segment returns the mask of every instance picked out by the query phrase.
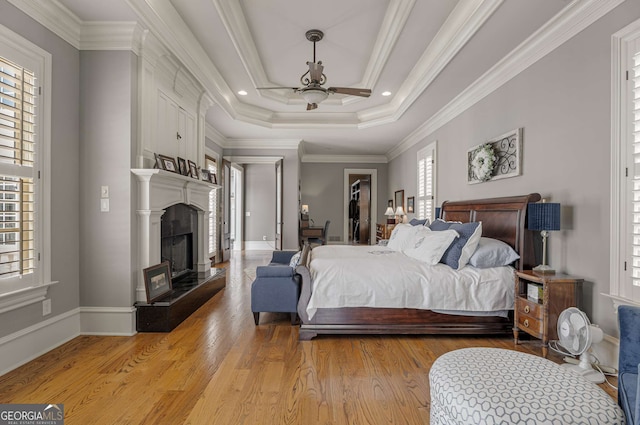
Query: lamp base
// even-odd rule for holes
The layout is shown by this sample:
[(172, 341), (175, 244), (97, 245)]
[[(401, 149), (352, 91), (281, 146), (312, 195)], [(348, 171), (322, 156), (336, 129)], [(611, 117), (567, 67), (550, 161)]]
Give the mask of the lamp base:
[(539, 265), (533, 268), (534, 273), (535, 272), (541, 274), (555, 274), (555, 270), (554, 270), (548, 265)]

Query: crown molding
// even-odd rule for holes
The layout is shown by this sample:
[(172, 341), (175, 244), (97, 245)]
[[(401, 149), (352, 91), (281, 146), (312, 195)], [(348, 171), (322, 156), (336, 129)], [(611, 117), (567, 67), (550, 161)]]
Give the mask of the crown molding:
[(297, 149), (302, 141), (301, 139), (227, 139), (222, 147), (226, 149), (273, 149), (282, 150)]
[(70, 44), (77, 49), (80, 49), (81, 29), (82, 21), (67, 8), (56, 0), (39, 1), (37, 0), (6, 0), (10, 3)]
[[(237, 0), (214, 0), (213, 2), (241, 61), (254, 87), (266, 87), (279, 85), (270, 81), (264, 69), (241, 5)], [(389, 59), (392, 49), (400, 35), (415, 3), (415, 0), (391, 0), (388, 6), (375, 43), (372, 51), (372, 55), (363, 74), (363, 79), (355, 87), (375, 87), (381, 72)], [(304, 104), (303, 100), (272, 91), (260, 91), (258, 95), (285, 104)], [(352, 103), (362, 99), (352, 96), (341, 98), (327, 99), (322, 103), (336, 105)]]
[(489, 18), (501, 4), (504, 0), (471, 0), (458, 3), (407, 77), (392, 101), (388, 104), (362, 111), (357, 114), (362, 123), (361, 128), (369, 127), (397, 121), (436, 78), (445, 67)]
[(136, 55), (140, 54), (141, 47), (144, 36), (144, 29), (136, 22), (95, 22), (85, 22), (81, 25), (80, 50), (132, 50)]
[(281, 156), (252, 156), (235, 155), (231, 156), (223, 156), (223, 159), (228, 161), (232, 163), (243, 165), (250, 164), (274, 164), (279, 161), (285, 159)]
[(227, 138), (216, 129), (207, 122), (205, 122), (205, 137), (209, 139), (221, 148), (223, 148), (227, 142)]
[(388, 163), (388, 158), (383, 155), (329, 155), (307, 154), (303, 154), (301, 158), (301, 162), (306, 163), (356, 163), (360, 164), (365, 163), (373, 163), (384, 164)]
[(555, 16), (497, 63), (458, 95), (423, 124), (411, 133), (396, 146), (387, 153), (390, 160), (395, 158), (430, 135), (468, 109), (570, 39), (622, 3), (625, 0), (574, 0)]

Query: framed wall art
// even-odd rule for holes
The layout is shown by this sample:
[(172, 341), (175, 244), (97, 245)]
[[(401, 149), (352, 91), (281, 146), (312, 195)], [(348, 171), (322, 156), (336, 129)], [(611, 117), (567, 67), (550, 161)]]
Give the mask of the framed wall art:
[(518, 128), (502, 135), (475, 146), (468, 150), (467, 155), (467, 180), (469, 184), (474, 184), (506, 178), (513, 177), (521, 175), (521, 170), (522, 128)]
[(404, 190), (399, 190), (394, 192), (394, 197), (395, 209), (397, 210), (398, 207), (402, 207), (403, 211), (405, 211), (406, 213), (404, 202)]
[(143, 271), (147, 303), (152, 303), (172, 291), (172, 285), (170, 269), (170, 265), (168, 260), (157, 265), (146, 268)]
[(413, 196), (407, 198), (407, 206), (406, 213), (414, 213), (415, 196), (414, 198)]

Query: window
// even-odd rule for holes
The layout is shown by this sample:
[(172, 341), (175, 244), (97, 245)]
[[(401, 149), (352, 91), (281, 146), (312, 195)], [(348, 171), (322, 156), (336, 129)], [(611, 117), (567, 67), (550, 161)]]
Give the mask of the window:
[(426, 218), (433, 220), (434, 216), (435, 194), (435, 165), (436, 141), (426, 147), (418, 151), (417, 156), (417, 197), (416, 214), (418, 218), (422, 219)]
[(48, 155), (47, 145), (50, 138), (50, 89), (43, 84), (51, 79), (51, 55), (4, 27), (0, 25), (0, 37), (4, 40), (0, 45), (0, 312), (8, 311), (43, 299), (50, 281), (50, 264), (49, 260), (50, 234)]
[(33, 273), (35, 256), (34, 237), (34, 187), (33, 182), (34, 170), (35, 96), (35, 77), (33, 72), (0, 57), (0, 279), (22, 276)]
[(610, 296), (624, 303), (628, 301), (640, 303), (640, 19), (613, 36), (612, 79), (613, 83), (612, 104), (612, 179), (611, 198), (612, 208), (611, 221)]
[[(210, 213), (209, 218), (209, 256), (215, 256), (217, 251), (217, 229), (216, 225), (217, 211), (217, 195), (218, 191), (216, 190), (209, 193), (209, 209)], [(216, 159), (209, 155), (205, 155), (205, 168), (218, 177), (218, 168)]]

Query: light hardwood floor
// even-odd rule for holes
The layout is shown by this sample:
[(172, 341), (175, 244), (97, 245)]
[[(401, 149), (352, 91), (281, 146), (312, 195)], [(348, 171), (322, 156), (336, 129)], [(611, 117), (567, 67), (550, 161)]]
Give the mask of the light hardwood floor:
[(260, 326), (255, 327), (250, 307), (250, 283), (256, 266), (268, 263), (271, 253), (254, 251), (235, 255), (227, 266), (227, 286), (171, 333), (149, 333), (126, 337), (81, 336), (0, 378), (0, 403), (64, 403), (66, 425), (87, 424), (329, 424), (429, 424), (429, 368), (438, 356), (454, 349), (480, 346), (512, 349), (540, 355), (540, 345), (530, 341), (515, 347), (512, 338), (406, 336), (320, 337), (311, 341), (299, 342), (297, 328), (290, 325), (288, 314), (262, 314)]

